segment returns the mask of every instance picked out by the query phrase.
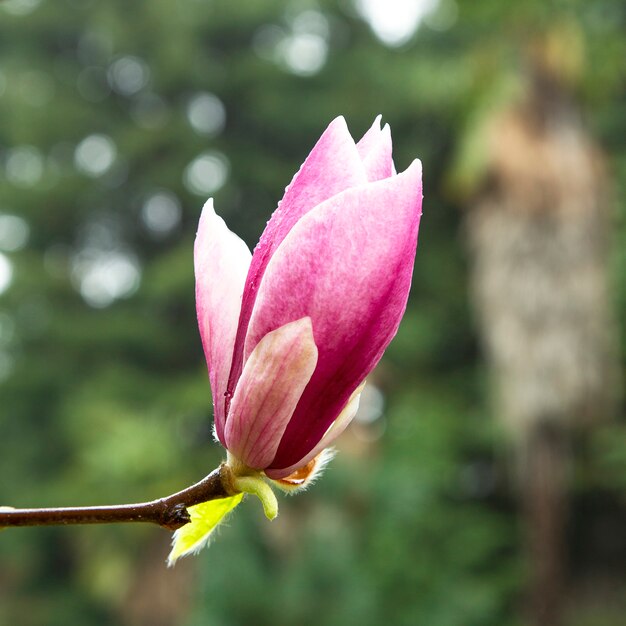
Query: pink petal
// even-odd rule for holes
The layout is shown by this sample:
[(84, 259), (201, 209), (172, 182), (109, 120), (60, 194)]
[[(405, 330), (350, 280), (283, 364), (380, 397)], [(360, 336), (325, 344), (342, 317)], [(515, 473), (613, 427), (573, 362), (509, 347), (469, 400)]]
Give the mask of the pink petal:
[(310, 317), (289, 323), (265, 335), (257, 345), (246, 362), (236, 388), (225, 429), (226, 447), (232, 454), (249, 467), (263, 469), (272, 461), (284, 432), (304, 389), (309, 381), (317, 363), (317, 350), (313, 337), (313, 331)]
[(232, 391), (241, 372), (244, 340), (259, 286), (267, 265), (277, 248), (299, 219), (314, 207), (336, 194), (349, 188), (367, 182), (366, 176), (361, 159), (343, 117), (338, 117), (327, 128), (286, 190), (282, 200), (270, 219), (254, 252), (246, 283), (236, 339), (233, 362), (229, 378), (228, 389)]
[(194, 259), (196, 282), (196, 304), (198, 323), (208, 369), (213, 398), (216, 431), (220, 440), (224, 443), (224, 397), (231, 365), (233, 348), (245, 279), (250, 263), (251, 255), (245, 243), (236, 235), (229, 230), (223, 220), (214, 212), (212, 199), (204, 205), (200, 220), (194, 248)]
[(268, 477), (275, 480), (287, 477), (298, 469), (306, 465), (330, 446), (338, 436), (342, 433), (352, 420), (358, 411), (361, 394), (361, 392), (366, 383), (364, 381), (352, 395), (348, 402), (339, 415), (318, 443), (306, 456), (287, 468), (275, 470), (268, 469), (265, 473)]
[(357, 144), (357, 149), (362, 160), (369, 181), (375, 181), (390, 177), (395, 173), (392, 157), (392, 144), (390, 127), (387, 123), (381, 130), (380, 126), (381, 116), (379, 115), (375, 120), (372, 126)]
[(405, 173), (341, 193), (322, 204), (301, 219), (285, 239), (269, 263), (258, 293), (245, 344), (245, 354), (249, 354), (266, 333), (292, 320), (310, 315), (319, 352), (317, 368), (298, 405), (282, 439), (271, 469), (285, 469), (297, 463), (311, 451), (346, 404), (352, 393), (380, 359), (384, 350), (395, 334), (406, 306), (412, 273), (421, 208), (421, 164), (416, 160)]

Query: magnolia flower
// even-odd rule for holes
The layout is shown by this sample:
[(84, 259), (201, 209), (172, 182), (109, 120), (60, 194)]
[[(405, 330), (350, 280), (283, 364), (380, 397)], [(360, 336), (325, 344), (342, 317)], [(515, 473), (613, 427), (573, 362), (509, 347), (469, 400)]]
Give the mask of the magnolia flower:
[(303, 486), (314, 476), (327, 449), (355, 416), (363, 383), (396, 333), (406, 307), (411, 281), (422, 203), (421, 163), (416, 160), (403, 173), (395, 174), (389, 125), (380, 128), (380, 116), (356, 145), (342, 117), (338, 117), (327, 128), (288, 187), (252, 255), (243, 241), (229, 230), (208, 201), (203, 210), (195, 244), (196, 297), (198, 321), (212, 389), (216, 436), (228, 452), (228, 463), (236, 476), (268, 478), (284, 488)]

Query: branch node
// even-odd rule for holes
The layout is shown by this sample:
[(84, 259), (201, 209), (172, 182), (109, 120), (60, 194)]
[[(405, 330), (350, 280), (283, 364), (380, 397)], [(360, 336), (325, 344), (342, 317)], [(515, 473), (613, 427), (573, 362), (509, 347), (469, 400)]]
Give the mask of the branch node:
[(180, 503), (170, 507), (166, 508), (161, 525), (165, 528), (172, 531), (177, 530), (191, 521), (191, 517), (185, 505)]

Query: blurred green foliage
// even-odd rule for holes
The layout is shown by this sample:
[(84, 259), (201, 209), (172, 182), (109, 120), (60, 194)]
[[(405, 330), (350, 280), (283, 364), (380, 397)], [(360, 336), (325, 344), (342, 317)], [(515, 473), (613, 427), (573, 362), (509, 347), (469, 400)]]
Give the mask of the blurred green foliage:
[[(509, 626), (520, 624), (524, 573), (518, 513), (506, 443), (489, 413), (484, 371), (468, 305), (466, 256), (460, 235), (462, 195), (481, 172), (480, 144), (472, 139), (482, 119), (520, 87), (534, 36), (551, 37), (562, 77), (607, 157), (620, 210), (615, 219), (615, 300), (623, 338), (626, 313), (625, 119), (623, 113), (624, 5), (616, 0), (505, 3), (494, 0), (441, 0), (433, 13), (402, 46), (383, 45), (350, 1), (108, 0), (5, 0), (0, 7), (0, 251), (12, 270), (12, 281), (0, 298), (0, 504), (31, 506), (125, 502), (163, 496), (199, 479), (219, 463), (223, 451), (211, 441), (209, 387), (194, 314), (192, 244), (201, 206), (213, 194), (219, 214), (252, 246), (294, 172), (331, 118), (343, 113), (357, 138), (380, 112), (392, 126), (398, 170), (418, 155), (424, 163), (425, 210), (409, 311), (373, 381), (387, 398), (384, 417), (354, 426), (340, 442), (341, 453), (321, 481), (307, 495), (282, 501), (280, 518), (268, 525), (256, 504), (243, 505), (215, 543), (197, 558), (165, 571), (168, 536), (160, 530), (137, 527), (14, 530), (0, 535), (0, 624), (41, 625), (102, 624), (261, 625), (362, 625)], [(624, 545), (626, 442), (623, 419), (597, 428), (577, 450), (571, 536), (572, 588), (584, 590), (572, 600), (571, 625), (618, 626), (625, 610)]]

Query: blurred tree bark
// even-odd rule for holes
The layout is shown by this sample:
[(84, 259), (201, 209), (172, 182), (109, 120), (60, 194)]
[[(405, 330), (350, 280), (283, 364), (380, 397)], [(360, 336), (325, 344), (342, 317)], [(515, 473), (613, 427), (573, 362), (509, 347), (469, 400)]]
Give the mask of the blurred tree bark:
[(550, 38), (532, 47), (523, 93), (490, 116), (482, 130), (485, 165), (471, 199), (466, 224), (472, 259), (472, 294), (483, 346), (493, 375), (496, 414), (514, 435), (530, 572), (528, 599), (530, 622), (537, 626), (558, 626), (563, 623), (566, 551), (569, 444), (571, 432), (611, 413), (617, 394), (616, 332), (611, 312), (608, 275), (608, 253), (610, 248), (607, 179), (602, 157), (590, 139), (568, 94), (565, 70)]

